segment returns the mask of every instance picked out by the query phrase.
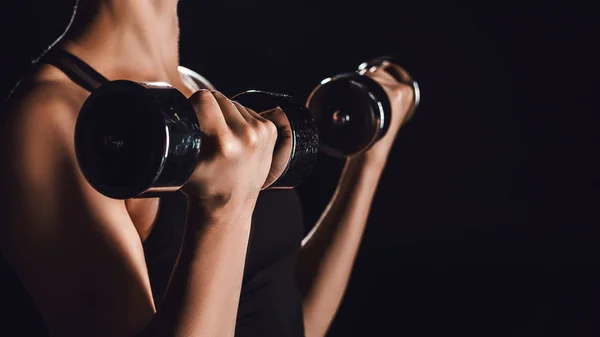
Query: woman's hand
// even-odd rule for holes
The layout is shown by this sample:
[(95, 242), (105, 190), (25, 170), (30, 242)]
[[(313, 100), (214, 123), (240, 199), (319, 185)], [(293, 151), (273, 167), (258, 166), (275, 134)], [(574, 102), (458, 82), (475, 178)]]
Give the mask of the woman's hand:
[(391, 107), (391, 123), (387, 132), (379, 141), (375, 143), (371, 149), (359, 156), (362, 159), (384, 165), (386, 161), (395, 139), (402, 125), (412, 117), (415, 109), (415, 90), (412, 84), (413, 81), (410, 75), (401, 67), (388, 61), (383, 61), (380, 65), (366, 68), (361, 70), (361, 74), (375, 80), (385, 91), (389, 99)]
[(190, 198), (195, 200), (196, 205), (212, 212), (221, 208), (226, 205), (249, 206), (253, 208), (257, 197), (261, 189), (264, 185), (271, 170), (274, 148), (277, 137), (277, 128), (275, 124), (254, 111), (239, 104), (229, 99), (217, 91), (200, 90), (189, 98), (194, 107), (203, 136), (202, 157), (191, 177), (181, 189)]

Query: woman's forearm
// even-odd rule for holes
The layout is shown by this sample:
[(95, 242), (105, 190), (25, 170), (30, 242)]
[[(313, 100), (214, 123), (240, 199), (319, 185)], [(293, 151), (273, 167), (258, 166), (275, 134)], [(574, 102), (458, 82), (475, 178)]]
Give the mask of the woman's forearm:
[(195, 336), (233, 336), (237, 314), (253, 207), (226, 209), (218, 214), (209, 214), (189, 202), (186, 232), (181, 251), (164, 299), (159, 310), (156, 314), (143, 337), (165, 336), (172, 337)]
[(298, 258), (297, 271), (298, 284), (303, 295), (303, 308), (306, 332), (308, 337), (325, 335), (333, 319), (343, 297), (363, 234), (371, 205), (384, 164), (376, 164), (359, 158), (348, 160), (345, 167), (332, 200), (313, 229), (305, 239)]

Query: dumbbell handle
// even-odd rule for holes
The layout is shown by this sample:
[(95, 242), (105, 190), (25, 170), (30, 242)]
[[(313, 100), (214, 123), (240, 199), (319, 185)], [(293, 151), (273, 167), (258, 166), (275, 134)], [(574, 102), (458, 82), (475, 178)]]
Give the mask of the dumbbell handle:
[(248, 90), (232, 97), (232, 99), (245, 106), (256, 111), (266, 111), (278, 107), (282, 109), (290, 126), (292, 133), (292, 147), (290, 157), (283, 174), (268, 188), (273, 189), (284, 189), (296, 187), (310, 174), (316, 162), (319, 149), (319, 135), (317, 126), (309, 110), (303, 105), (296, 101), (289, 95), (256, 90)]

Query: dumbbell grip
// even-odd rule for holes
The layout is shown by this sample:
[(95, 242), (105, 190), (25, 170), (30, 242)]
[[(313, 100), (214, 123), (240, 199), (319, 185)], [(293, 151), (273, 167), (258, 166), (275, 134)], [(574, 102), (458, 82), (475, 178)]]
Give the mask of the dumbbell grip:
[(282, 109), (286, 116), (288, 122), (292, 131), (292, 147), (289, 160), (284, 171), (278, 179), (267, 188), (269, 189), (289, 189), (298, 186), (312, 171), (317, 159), (317, 155), (319, 151), (319, 134), (313, 117), (305, 106), (297, 102), (290, 96), (285, 94), (268, 92), (257, 90), (248, 90), (232, 97), (232, 99), (245, 106), (256, 111), (265, 111), (278, 107)]

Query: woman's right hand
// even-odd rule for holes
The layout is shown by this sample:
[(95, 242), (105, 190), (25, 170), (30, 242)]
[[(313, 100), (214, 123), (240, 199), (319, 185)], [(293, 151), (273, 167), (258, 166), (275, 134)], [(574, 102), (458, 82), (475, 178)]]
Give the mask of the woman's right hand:
[(201, 158), (193, 173), (181, 190), (199, 207), (211, 212), (227, 206), (249, 206), (254, 207), (256, 199), (267, 178), (272, 164), (274, 147), (277, 137), (277, 128), (274, 123), (263, 117), (254, 111), (239, 104), (229, 99), (218, 91), (201, 90), (192, 95), (189, 99), (195, 110), (202, 135)]

